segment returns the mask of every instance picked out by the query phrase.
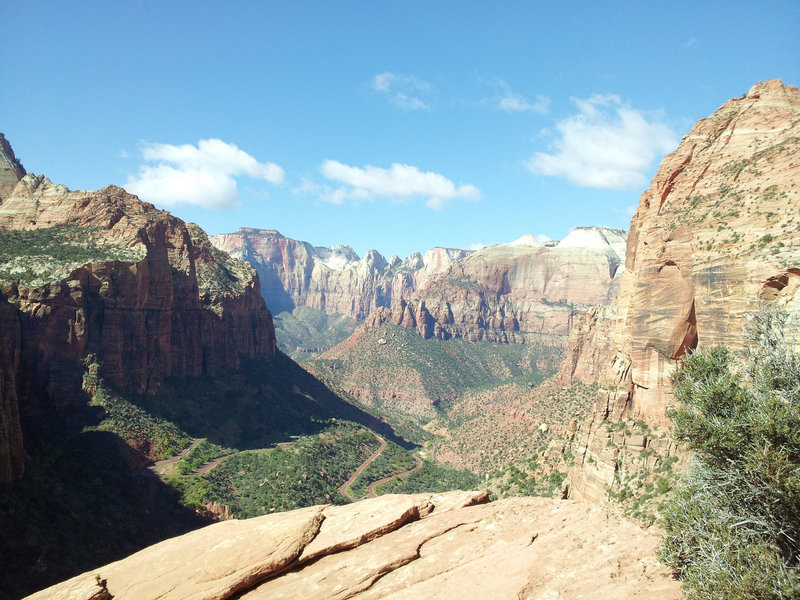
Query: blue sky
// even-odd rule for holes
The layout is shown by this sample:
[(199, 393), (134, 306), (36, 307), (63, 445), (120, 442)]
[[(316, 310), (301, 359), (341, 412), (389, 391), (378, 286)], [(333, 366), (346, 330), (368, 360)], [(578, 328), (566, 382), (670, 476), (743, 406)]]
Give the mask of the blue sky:
[(514, 240), (526, 233), (558, 239), (580, 224), (628, 228), (632, 210), (662, 159), (695, 122), (761, 80), (781, 77), (787, 84), (800, 85), (800, 2), (636, 2), (316, 1), (207, 2), (201, 1), (31, 1), (2, 4), (4, 60), (0, 127), (27, 169), (75, 189), (96, 189), (112, 183), (123, 186), (215, 235), (244, 226), (270, 228), (317, 245), (350, 244), (361, 256), (369, 249), (402, 256), (436, 246), (462, 247)]

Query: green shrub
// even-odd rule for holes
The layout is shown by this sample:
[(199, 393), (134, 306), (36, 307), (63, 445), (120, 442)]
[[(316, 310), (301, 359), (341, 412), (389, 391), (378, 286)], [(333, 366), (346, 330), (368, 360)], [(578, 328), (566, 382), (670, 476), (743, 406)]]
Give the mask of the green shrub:
[(683, 406), (671, 411), (677, 437), (696, 453), (690, 469), (665, 512), (662, 558), (677, 569), (689, 598), (766, 599), (800, 598), (800, 575), (797, 568), (800, 551), (800, 359), (783, 336), (797, 325), (795, 320), (774, 309), (766, 309), (757, 314), (748, 332), (749, 348), (744, 362), (735, 361), (730, 352), (720, 347), (690, 356), (673, 378), (675, 397)]

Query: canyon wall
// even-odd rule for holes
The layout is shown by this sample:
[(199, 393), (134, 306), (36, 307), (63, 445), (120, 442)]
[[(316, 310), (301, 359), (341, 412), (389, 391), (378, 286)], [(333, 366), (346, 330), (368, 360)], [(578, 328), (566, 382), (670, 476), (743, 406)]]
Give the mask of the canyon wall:
[(431, 275), (444, 271), (452, 261), (467, 255), (469, 251), (440, 248), (429, 250), (424, 257), (417, 252), (401, 260), (395, 256), (388, 261), (374, 249), (361, 258), (348, 246), (315, 247), (308, 243), (284, 237), (278, 231), (241, 228), (234, 233), (213, 236), (211, 240), (214, 245), (240, 259), (249, 262), (256, 270), (261, 280), (262, 294), (271, 310), (276, 313), (290, 311), (298, 306), (308, 306), (332, 314), (341, 314), (361, 320), (376, 308), (391, 306), (401, 299), (408, 299)]
[(2, 329), (4, 338), (10, 338), (2, 358), (3, 405), (0, 427), (0, 481), (8, 481), (22, 472), (21, 420), (43, 408), (57, 410), (86, 403), (82, 379), (88, 362), (97, 362), (107, 382), (137, 393), (153, 393), (167, 377), (194, 377), (240, 366), (240, 357), (269, 357), (275, 354), (275, 338), (271, 315), (260, 295), (258, 279), (251, 266), (234, 260), (211, 245), (202, 230), (161, 211), (112, 185), (97, 192), (70, 191), (45, 179), (28, 174), (0, 204), (0, 235), (3, 245), (0, 273), (3, 296), (1, 318), (14, 326)]
[[(576, 432), (571, 451), (579, 457), (579, 468), (573, 471), (570, 480), (571, 496), (599, 499), (618, 476), (623, 458), (604, 425), (623, 419), (641, 419), (654, 429), (670, 425), (665, 410), (670, 401), (670, 377), (688, 351), (723, 344), (735, 350), (742, 349), (747, 315), (769, 301), (797, 313), (800, 309), (800, 234), (800, 91), (775, 79), (753, 86), (746, 95), (729, 101), (709, 117), (698, 122), (675, 151), (663, 160), (648, 190), (643, 193), (628, 236), (625, 270), (616, 302), (606, 310), (596, 312), (574, 331), (559, 378), (564, 384), (576, 379), (606, 387), (592, 414)], [(638, 452), (648, 447), (670, 453), (674, 445), (666, 440), (635, 438)]]
[(509, 244), (497, 244), (474, 252), (434, 247), (423, 255), (415, 253), (402, 260), (394, 256), (389, 262), (374, 250), (361, 259), (349, 247), (319, 248), (287, 238), (274, 231), (242, 228), (233, 234), (224, 234), (211, 238), (215, 245), (252, 264), (261, 275), (262, 291), (269, 306), (277, 312), (303, 305), (366, 320), (367, 327), (389, 322), (417, 329), (422, 336), (439, 338), (462, 337), (471, 341), (522, 342), (530, 335), (566, 336), (575, 313), (598, 303), (608, 304), (616, 295), (626, 239), (625, 232), (603, 228), (577, 228), (560, 243), (544, 246), (529, 235)]
[(22, 164), (16, 157), (9, 143), (6, 139), (4, 135), (0, 132), (0, 202), (4, 198), (8, 197), (14, 189), (19, 180), (24, 176), (26, 172)]

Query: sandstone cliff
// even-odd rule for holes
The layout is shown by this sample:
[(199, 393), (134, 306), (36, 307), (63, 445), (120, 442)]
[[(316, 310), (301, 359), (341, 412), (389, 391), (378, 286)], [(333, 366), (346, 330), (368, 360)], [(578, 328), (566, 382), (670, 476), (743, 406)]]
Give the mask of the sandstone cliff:
[(344, 506), (318, 506), (241, 521), (225, 521), (155, 545), (125, 559), (94, 570), (28, 597), (32, 599), (104, 600), (109, 598), (242, 599), (273, 598), (498, 598), (680, 598), (680, 586), (654, 557), (659, 535), (653, 530), (646, 531), (597, 507), (579, 503), (538, 498), (518, 498), (488, 503), (484, 492), (453, 492), (441, 495), (385, 496)]
[[(13, 418), (16, 412), (32, 414), (42, 409), (56, 410), (83, 404), (86, 396), (81, 391), (85, 360), (90, 357), (102, 365), (102, 375), (112, 384), (137, 393), (153, 393), (167, 376), (192, 377), (238, 367), (241, 355), (266, 358), (275, 354), (275, 342), (272, 318), (259, 293), (258, 278), (248, 264), (239, 263), (213, 247), (199, 228), (185, 223), (114, 186), (95, 192), (72, 191), (29, 173), (0, 204), (0, 279), (4, 292), (3, 315), (18, 323), (20, 344), (4, 346), (11, 354), (3, 357), (3, 417), (0, 427), (0, 482), (20, 474), (22, 467), (19, 419)], [(3, 335), (15, 337), (15, 329), (3, 327)]]
[(214, 236), (210, 239), (215, 246), (252, 265), (260, 276), (262, 293), (270, 309), (275, 313), (289, 311), (298, 306), (308, 306), (332, 314), (336, 313), (363, 320), (374, 308), (391, 306), (401, 299), (407, 298), (433, 274), (443, 272), (452, 261), (467, 255), (468, 251), (438, 248), (428, 251), (424, 257), (415, 253), (402, 260), (395, 256), (388, 261), (374, 249), (361, 258), (348, 246), (338, 246), (330, 248), (315, 247), (307, 243), (284, 237), (278, 231), (241, 228), (236, 233)]
[(2, 133), (0, 133), (0, 201), (9, 196), (20, 179), (24, 176), (26, 172), (20, 161), (16, 157), (10, 145)]
[(366, 326), (375, 326), (387, 321), (417, 329), (422, 337), (450, 338), (459, 337), (472, 341), (519, 342), (544, 336), (551, 342), (568, 335), (574, 315), (596, 304), (608, 304), (616, 296), (626, 232), (596, 227), (578, 228), (554, 247), (545, 247), (528, 235), (512, 243), (489, 246), (451, 263), (442, 273), (429, 277), (408, 303), (402, 300), (388, 309), (374, 311), (366, 321)]
[[(670, 400), (669, 377), (687, 351), (723, 344), (741, 350), (747, 314), (769, 301), (793, 311), (800, 311), (800, 237), (796, 231), (800, 216), (800, 91), (777, 80), (754, 85), (746, 95), (729, 101), (709, 117), (698, 122), (673, 153), (664, 159), (648, 190), (643, 193), (628, 236), (625, 272), (616, 304), (604, 311), (596, 312), (576, 331), (559, 377), (565, 383), (573, 379), (601, 383), (608, 389), (573, 440), (573, 451), (596, 466), (583, 462), (570, 481), (573, 496), (600, 499), (619, 476), (625, 454), (618, 456), (618, 444), (608, 444), (609, 433), (602, 425), (623, 419), (642, 419), (652, 427), (667, 426), (666, 407)], [(636, 437), (636, 451), (660, 444), (670, 453), (671, 442)]]
[(395, 256), (388, 262), (374, 250), (361, 259), (348, 247), (322, 248), (287, 238), (275, 231), (241, 228), (235, 233), (216, 236), (211, 239), (216, 246), (253, 265), (260, 275), (264, 297), (274, 312), (291, 310), (299, 305), (366, 320), (366, 325), (373, 328), (387, 321), (415, 329), (425, 338), (461, 337), (471, 341), (520, 342), (535, 336), (567, 336), (575, 311), (583, 311), (595, 304), (608, 304), (616, 295), (624, 258), (625, 232), (597, 227), (583, 227), (576, 229), (562, 241), (552, 246), (543, 246), (530, 235), (508, 244), (498, 244), (474, 252), (440, 248), (429, 250), (425, 255), (413, 254), (402, 260)]

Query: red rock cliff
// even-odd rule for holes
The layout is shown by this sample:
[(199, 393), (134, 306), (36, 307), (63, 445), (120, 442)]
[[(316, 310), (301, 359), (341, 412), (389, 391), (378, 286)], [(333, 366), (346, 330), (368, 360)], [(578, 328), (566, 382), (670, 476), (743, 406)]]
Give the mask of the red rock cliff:
[[(13, 374), (21, 410), (64, 407), (85, 402), (80, 392), (83, 360), (91, 354), (101, 363), (103, 375), (113, 384), (139, 393), (154, 392), (167, 376), (192, 377), (238, 367), (241, 356), (268, 357), (276, 353), (272, 317), (260, 295), (258, 279), (250, 266), (236, 261), (211, 246), (202, 230), (161, 211), (114, 186), (95, 192), (73, 192), (42, 177), (26, 175), (0, 206), (0, 230), (19, 232), (15, 258), (5, 254), (0, 276), (4, 282), (3, 312), (18, 320), (21, 344), (16, 367), (8, 374), (9, 357), (3, 356), (3, 384)], [(20, 473), (21, 465), (18, 423), (4, 417), (14, 411), (5, 393), (0, 438), (0, 482)], [(37, 231), (37, 244), (50, 243), (49, 250), (32, 250), (25, 245)], [(3, 336), (13, 336), (13, 330), (3, 327)], [(81, 258), (83, 251), (92, 253), (93, 259)], [(58, 253), (65, 244), (71, 250)]]
[[(666, 407), (670, 400), (669, 377), (688, 350), (724, 344), (734, 349), (742, 348), (745, 317), (765, 302), (775, 302), (793, 311), (800, 311), (800, 236), (796, 230), (800, 219), (800, 90), (776, 80), (756, 84), (746, 95), (729, 101), (709, 117), (698, 122), (673, 153), (664, 158), (632, 221), (628, 241), (625, 272), (616, 304), (603, 314), (595, 314), (595, 327), (582, 327), (572, 341), (560, 374), (563, 383), (576, 378), (587, 382), (598, 381), (612, 389), (599, 402), (587, 426), (575, 436), (577, 445), (601, 456), (607, 443), (598, 426), (607, 419), (643, 418), (652, 426), (667, 426)], [(594, 496), (615, 470), (606, 470), (607, 478), (584, 468), (572, 482), (576, 495)], [(611, 336), (595, 335), (597, 326), (611, 332)], [(607, 346), (598, 352), (598, 344)]]

